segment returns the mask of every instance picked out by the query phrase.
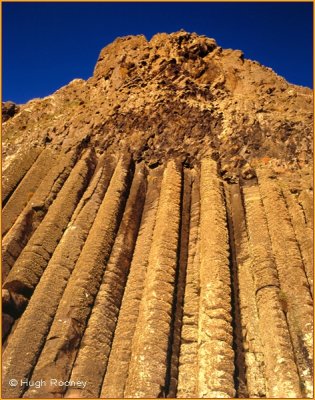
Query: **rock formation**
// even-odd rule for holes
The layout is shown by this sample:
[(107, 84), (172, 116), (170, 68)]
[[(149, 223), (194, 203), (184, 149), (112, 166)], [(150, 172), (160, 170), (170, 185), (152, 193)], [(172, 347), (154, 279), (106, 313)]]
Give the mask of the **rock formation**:
[(143, 35), (119, 38), (101, 51), (92, 77), (86, 81), (76, 79), (47, 98), (33, 100), (24, 105), (3, 105), (2, 257), (3, 349), (2, 398), (78, 397), (83, 398), (215, 398), (252, 397), (290, 398), (313, 397), (313, 271), (312, 249), (313, 215), (312, 150), (312, 90), (290, 84), (270, 69), (246, 59), (241, 51), (223, 49), (212, 39), (181, 31), (173, 34), (157, 34), (148, 42)]

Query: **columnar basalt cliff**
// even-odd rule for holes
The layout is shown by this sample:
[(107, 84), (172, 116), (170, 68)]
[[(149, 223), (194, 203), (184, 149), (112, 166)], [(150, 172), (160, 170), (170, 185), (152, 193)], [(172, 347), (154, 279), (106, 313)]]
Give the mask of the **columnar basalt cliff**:
[(3, 105), (2, 254), (3, 349), (2, 398), (96, 398), (248, 398), (313, 398), (313, 270), (312, 91), (289, 83), (259, 63), (245, 59), (242, 51), (224, 50), (212, 39), (181, 31), (173, 34), (157, 34), (148, 42), (143, 35), (119, 38), (101, 51), (92, 77), (86, 81), (76, 79), (50, 96), (17, 106), (8, 102)]

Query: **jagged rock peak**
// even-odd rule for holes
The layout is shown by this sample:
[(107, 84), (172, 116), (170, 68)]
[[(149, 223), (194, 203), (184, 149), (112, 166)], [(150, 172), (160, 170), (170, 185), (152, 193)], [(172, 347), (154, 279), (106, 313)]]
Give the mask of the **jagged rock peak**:
[[(144, 71), (154, 64), (156, 70), (161, 63), (165, 64), (169, 62), (172, 65), (181, 65), (184, 71), (189, 71), (192, 66), (192, 62), (194, 62), (205, 57), (217, 48), (219, 49), (214, 39), (210, 39), (204, 36), (199, 36), (195, 33), (188, 33), (184, 31), (180, 31), (172, 34), (163, 33), (157, 34), (148, 42), (144, 35), (130, 36), (118, 38), (111, 44), (102, 50), (95, 68), (94, 75), (96, 78), (109, 76), (112, 69), (109, 64), (119, 64), (121, 69), (126, 69), (126, 71), (133, 70), (137, 67)], [(115, 59), (109, 59), (112, 55)]]
[(162, 33), (155, 35), (149, 42), (143, 35), (118, 38), (101, 51), (92, 76), (89, 80), (76, 79), (46, 98), (33, 100), (20, 107), (20, 112), (4, 124), (3, 132), (4, 146), (4, 159), (13, 154), (22, 146), (47, 145), (60, 148), (72, 147), (82, 140), (89, 140), (99, 155), (108, 150), (113, 153), (128, 150), (136, 161), (143, 161), (150, 166), (162, 164), (170, 158), (178, 158), (187, 165), (192, 165), (210, 152), (219, 163), (222, 176), (228, 180), (235, 180), (240, 174), (250, 178), (254, 176), (253, 169), (264, 158), (279, 168), (295, 168), (310, 163), (312, 159), (312, 118), (313, 114), (312, 91), (289, 83), (270, 69), (245, 58), (240, 50), (223, 49), (212, 39), (183, 31), (170, 34)]

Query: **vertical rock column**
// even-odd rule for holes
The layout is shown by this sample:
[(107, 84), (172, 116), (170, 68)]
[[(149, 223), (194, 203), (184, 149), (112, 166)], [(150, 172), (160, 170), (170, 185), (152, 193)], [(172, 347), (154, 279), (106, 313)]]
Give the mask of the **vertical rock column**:
[(313, 298), (313, 285), (314, 287), (313, 278), (313, 230), (307, 225), (302, 207), (299, 204), (296, 195), (292, 194), (288, 188), (284, 186), (283, 191), (284, 196), (288, 209), (288, 210), (295, 234), (301, 253), (303, 261), (308, 282), (309, 283), (312, 296)]
[(181, 192), (181, 172), (172, 160), (167, 166), (164, 172), (159, 205), (147, 272), (144, 291), (140, 306), (138, 319), (132, 345), (132, 354), (124, 397), (163, 397), (165, 390), (168, 352), (172, 313), (175, 277), (177, 265), (177, 256), (179, 232)]
[(232, 347), (233, 338), (232, 333), (231, 300), (228, 241), (228, 232), (226, 224), (226, 213), (221, 185), (217, 175), (217, 167), (215, 162), (209, 158), (204, 158), (201, 163), (200, 195), (201, 199), (200, 230), (200, 297), (199, 314), (198, 357), (199, 368), (198, 377), (198, 397), (203, 398), (223, 397), (228, 398), (235, 396), (234, 381), (233, 377), (234, 371), (234, 353)]
[[(31, 378), (37, 380), (43, 379), (48, 381), (52, 378), (64, 381), (69, 379), (74, 361), (97, 293), (102, 280), (103, 274), (110, 255), (115, 238), (121, 219), (129, 189), (131, 177), (130, 159), (119, 161), (111, 180), (110, 184), (106, 193), (77, 262), (61, 299), (45, 344)], [(34, 387), (29, 389), (24, 397), (60, 397), (66, 388), (47, 385), (39, 388)]]
[(279, 184), (273, 179), (269, 179), (269, 175), (270, 171), (258, 171), (258, 178), (259, 186), (265, 210), (271, 240), (272, 248), (278, 273), (281, 289), (281, 299), (285, 306), (285, 312), (292, 341), (300, 377), (304, 392), (309, 397), (313, 397), (312, 382), (313, 354), (313, 306), (310, 288), (300, 251), (285, 202)]
[(243, 187), (244, 200), (246, 213), (246, 219), (251, 255), (253, 260), (252, 271), (255, 288), (255, 294), (259, 318), (259, 331), (263, 346), (265, 364), (266, 392), (266, 397), (287, 398), (295, 398), (301, 396), (299, 379), (295, 362), (290, 336), (284, 311), (279, 297), (280, 287), (277, 271), (272, 251), (269, 233), (258, 186)]
[(263, 348), (259, 330), (259, 325), (258, 312), (255, 297), (255, 288), (253, 278), (253, 261), (249, 249), (249, 242), (246, 229), (245, 214), (242, 202), (241, 194), (239, 185), (229, 185), (230, 208), (233, 230), (233, 236), (236, 267), (236, 273), (238, 277), (241, 324), (243, 345), (246, 368), (246, 379), (248, 394), (249, 397), (266, 397)]
[(185, 291), (184, 298), (183, 317), (181, 335), (181, 343), (180, 350), (177, 395), (178, 398), (194, 398), (198, 397), (197, 391), (198, 381), (198, 326), (199, 304), (199, 292), (200, 288), (199, 275), (200, 264), (199, 253), (199, 233), (200, 211), (200, 195), (199, 176), (195, 175), (193, 184), (191, 196), (191, 207), (189, 235), (188, 256)]
[(175, 398), (176, 396), (178, 381), (178, 376), (179, 358), (181, 339), (181, 334), (183, 315), (183, 305), (185, 289), (186, 275), (188, 256), (189, 231), (190, 223), (191, 200), (192, 180), (192, 170), (185, 168), (183, 171), (182, 196), (181, 207), (180, 241), (179, 245), (178, 266), (176, 280), (176, 289), (174, 295), (173, 314), (171, 340), (171, 346), (170, 350), (171, 356), (168, 365), (167, 377), (168, 381), (166, 387), (166, 396), (169, 398)]
[(236, 393), (236, 397), (242, 398), (246, 398), (248, 397), (245, 373), (244, 340), (241, 323), (241, 319), (239, 285), (238, 267), (237, 265), (235, 241), (232, 218), (231, 204), (229, 192), (229, 186), (227, 183), (223, 183), (226, 206), (227, 218), (227, 223), (229, 235), (230, 266), (231, 278), (231, 295), (232, 315), (233, 337), (233, 349), (235, 354), (234, 365), (235, 363), (234, 377), (234, 381)]
[(4, 236), (12, 226), (17, 218), (33, 195), (43, 179), (55, 161), (56, 156), (49, 148), (43, 150), (32, 166), (28, 171), (2, 210), (2, 235)]
[(30, 169), (43, 149), (39, 147), (30, 147), (22, 154), (17, 155), (15, 159), (10, 163), (3, 173), (5, 174), (5, 178), (2, 181), (2, 202), (4, 203), (8, 200), (10, 196), (29, 169)]
[(308, 189), (304, 189), (299, 195), (299, 202), (303, 209), (305, 216), (307, 224), (311, 229), (313, 229), (314, 221), (314, 210), (313, 203), (314, 205), (312, 192)]
[[(78, 146), (77, 148), (65, 154), (62, 153), (51, 167), (49, 171), (38, 187), (30, 200), (17, 218), (14, 224), (4, 238), (2, 245), (2, 278), (4, 281), (13, 265), (25, 246), (44, 218), (55, 199), (65, 183), (73, 168), (78, 156), (80, 150)], [(10, 207), (11, 198), (6, 206)], [(24, 186), (24, 178), (20, 185)], [(36, 162), (33, 167), (38, 164)], [(27, 173), (31, 173), (32, 169)], [(12, 195), (12, 200), (15, 198)], [(40, 158), (36, 160), (41, 161)]]
[(16, 309), (12, 312), (20, 315), (23, 311), (28, 299), (30, 298), (63, 234), (80, 199), (89, 182), (90, 178), (95, 166), (94, 151), (88, 150), (72, 171), (69, 177), (60, 192), (57, 198), (48, 211), (42, 222), (29, 241), (17, 260), (4, 283), (4, 288), (9, 291), (13, 300), (17, 296), (21, 296), (25, 298), (25, 302), (16, 304)]
[(140, 223), (145, 195), (145, 173), (142, 166), (138, 165), (136, 169), (125, 211), (117, 235), (110, 258), (105, 271), (102, 283), (98, 292), (92, 312), (88, 322), (88, 325), (81, 342), (80, 347), (71, 375), (71, 380), (78, 381), (83, 379), (87, 382), (85, 389), (69, 388), (65, 397), (82, 397), (87, 398), (98, 397), (106, 368), (121, 304), (121, 300), (123, 295)]
[(150, 171), (150, 175), (147, 178), (148, 185), (146, 193), (146, 197), (138, 236), (131, 264), (127, 282), (120, 310), (110, 354), (101, 392), (101, 398), (122, 398), (124, 395), (124, 391), (127, 378), (131, 355), (131, 347), (134, 334), (139, 313), (139, 308), (144, 288), (144, 284), (147, 271), (150, 250), (152, 242), (158, 207), (161, 184), (161, 173), (159, 169)]
[(9, 386), (9, 381), (13, 376), (20, 381), (28, 378), (38, 359), (65, 288), (88, 234), (108, 186), (112, 173), (112, 167), (107, 164), (99, 168), (93, 177), (91, 183), (81, 199), (65, 232), (62, 237), (35, 290), (26, 309), (13, 332), (3, 354), (2, 363), (3, 367), (2, 374), (2, 394), (6, 397), (19, 397), (25, 389), (19, 385), (15, 387)]

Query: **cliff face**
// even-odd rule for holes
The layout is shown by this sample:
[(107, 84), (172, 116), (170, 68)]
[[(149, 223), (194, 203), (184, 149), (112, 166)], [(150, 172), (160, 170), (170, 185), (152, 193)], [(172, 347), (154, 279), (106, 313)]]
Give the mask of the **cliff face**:
[[(76, 79), (50, 96), (21, 105), (10, 114), (3, 107), (3, 243), (3, 397), (154, 397), (204, 398), (224, 397), (312, 397), (313, 340), (312, 203), (312, 90), (289, 84), (270, 69), (245, 59), (241, 51), (224, 50), (212, 39), (182, 31), (172, 34), (157, 34), (149, 42), (142, 36), (119, 38), (101, 51), (92, 77), (86, 81)], [(17, 379), (18, 385), (9, 385), (11, 378)], [(41, 380), (46, 384), (31, 385)]]

